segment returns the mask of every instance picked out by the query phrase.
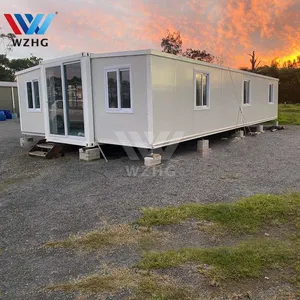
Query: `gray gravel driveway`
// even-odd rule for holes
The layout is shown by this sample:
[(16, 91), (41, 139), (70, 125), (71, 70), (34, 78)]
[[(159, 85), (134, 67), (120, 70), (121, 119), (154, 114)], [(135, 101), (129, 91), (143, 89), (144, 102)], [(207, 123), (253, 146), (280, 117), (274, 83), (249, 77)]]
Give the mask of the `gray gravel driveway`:
[[(131, 161), (125, 156), (113, 159), (106, 163), (103, 159), (95, 162), (81, 162), (78, 158), (78, 152), (68, 153), (65, 157), (49, 160), (27, 156), (27, 150), (19, 146), (20, 128), (18, 120), (0, 121), (0, 226), (1, 232), (0, 277), (1, 299), (10, 300), (59, 299), (75, 299), (73, 295), (62, 295), (58, 293), (46, 293), (41, 291), (45, 286), (98, 271), (103, 262), (119, 266), (131, 266), (138, 258), (126, 247), (113, 253), (107, 252), (100, 255), (82, 254), (64, 250), (45, 250), (41, 247), (45, 242), (101, 227), (104, 221), (111, 224), (132, 222), (139, 216), (140, 207), (176, 205), (188, 202), (206, 202), (228, 201), (259, 193), (278, 193), (290, 190), (300, 190), (300, 127), (289, 127), (286, 131), (269, 132), (253, 137), (248, 136), (241, 140), (216, 140), (211, 143), (212, 149), (207, 157), (202, 157), (191, 147), (179, 147), (171, 160), (156, 169), (144, 173), (143, 161)], [(136, 176), (128, 176), (129, 168), (139, 168)]]

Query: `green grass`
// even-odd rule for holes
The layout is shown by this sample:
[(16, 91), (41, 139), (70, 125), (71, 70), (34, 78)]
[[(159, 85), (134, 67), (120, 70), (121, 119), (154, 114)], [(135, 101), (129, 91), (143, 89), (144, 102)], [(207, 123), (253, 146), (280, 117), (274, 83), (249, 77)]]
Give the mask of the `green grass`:
[(137, 244), (143, 247), (141, 248), (146, 248), (159, 241), (161, 238), (166, 237), (163, 233), (146, 228), (138, 226), (132, 226), (125, 224), (121, 224), (123, 225), (109, 226), (103, 229), (96, 230), (85, 234), (76, 236), (72, 236), (64, 240), (54, 241), (49, 242), (45, 244), (45, 248), (76, 248), (81, 249), (87, 251), (92, 250), (96, 250), (101, 249), (107, 247), (111, 247), (123, 245)]
[[(235, 235), (241, 239), (235, 245), (204, 248), (186, 248), (164, 251), (144, 251), (138, 263), (130, 269), (112, 269), (103, 270), (101, 274), (97, 274), (49, 287), (49, 290), (72, 292), (77, 292), (83, 295), (95, 294), (102, 297), (106, 297), (126, 290), (131, 292), (129, 300), (180, 300), (197, 299), (197, 288), (184, 285), (168, 276), (158, 275), (157, 270), (183, 266), (188, 263), (197, 265), (199, 272), (209, 279), (210, 283), (214, 285), (220, 285), (220, 291), (226, 291), (226, 286), (233, 284), (237, 287), (240, 279), (261, 278), (267, 271), (276, 270), (276, 277), (283, 273), (282, 280), (277, 278), (272, 284), (277, 286), (287, 282), (300, 292), (300, 193), (289, 193), (280, 195), (257, 195), (234, 202), (228, 203), (202, 204), (188, 204), (177, 207), (153, 208), (147, 208), (143, 210), (143, 214), (134, 226), (126, 225), (111, 226), (82, 235), (69, 238), (65, 240), (47, 243), (46, 247), (55, 247), (74, 248), (88, 250), (100, 250), (105, 247), (112, 249), (116, 246), (132, 244), (139, 245), (153, 241), (162, 241), (166, 236), (151, 228), (154, 225), (178, 224), (189, 219), (199, 220), (203, 224), (208, 224), (211, 230)], [(243, 241), (243, 233), (253, 234)], [(271, 234), (272, 238), (265, 236), (265, 228)], [(230, 236), (225, 236), (223, 241), (230, 241)], [(280, 226), (280, 230), (276, 231), (276, 226)], [(251, 281), (246, 281), (251, 286)]]
[(139, 272), (127, 269), (114, 269), (106, 271), (106, 274), (99, 274), (86, 277), (68, 283), (51, 286), (45, 290), (72, 292), (78, 292), (84, 294), (92, 294), (105, 295), (123, 291), (129, 289), (134, 292), (134, 296), (130, 297), (131, 300), (190, 300), (195, 299), (193, 290), (187, 288), (179, 287), (177, 282), (167, 276), (157, 275)]
[(300, 104), (289, 104), (285, 105), (283, 104), (279, 104), (278, 107), (278, 120), (280, 125), (300, 125)]
[(256, 195), (248, 198), (244, 198), (236, 202), (228, 203), (204, 204), (187, 204), (177, 207), (153, 208), (147, 208), (143, 209), (143, 214), (141, 218), (137, 220), (138, 224), (143, 226), (164, 225), (180, 223), (188, 219), (205, 220), (213, 223), (214, 225), (209, 227), (214, 230), (217, 229), (221, 232), (240, 233), (253, 233), (258, 231), (265, 225), (269, 225), (290, 224), (294, 226), (300, 215), (300, 193), (291, 193), (283, 195)]
[(198, 264), (205, 264), (211, 267), (202, 272), (212, 279), (219, 280), (226, 280), (230, 279), (237, 280), (243, 278), (257, 278), (261, 276), (264, 269), (281, 268), (286, 266), (295, 267), (298, 251), (293, 243), (270, 239), (256, 239), (241, 243), (236, 246), (230, 247), (198, 248), (189, 248), (176, 251), (156, 252), (149, 252), (144, 254), (141, 261), (138, 266), (142, 269), (148, 270), (157, 269), (162, 269), (179, 266), (188, 262), (192, 262)]

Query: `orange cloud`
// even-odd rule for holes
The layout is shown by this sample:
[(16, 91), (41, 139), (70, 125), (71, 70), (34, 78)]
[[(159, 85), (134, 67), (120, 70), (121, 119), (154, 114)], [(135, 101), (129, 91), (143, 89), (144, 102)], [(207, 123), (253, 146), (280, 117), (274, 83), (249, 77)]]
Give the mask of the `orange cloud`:
[[(48, 31), (49, 45), (48, 49), (36, 49), (35, 55), (48, 56), (59, 56), (83, 51), (94, 52), (103, 52), (151, 48), (160, 49), (161, 38), (166, 34), (166, 30), (180, 30), (182, 35), (184, 48), (192, 47), (206, 50), (214, 55), (222, 57), (225, 65), (237, 67), (250, 65), (247, 54), (255, 49), (262, 63), (269, 63), (274, 57), (284, 57), (300, 52), (300, 0), (201, 0), (184, 0), (180, 1), (168, 0), (117, 0), (113, 2), (98, 0), (81, 1), (63, 0), (44, 1), (32, 0), (29, 5), (21, 0), (14, 0), (19, 12), (59, 12)], [(3, 11), (12, 12), (8, 3), (2, 6)], [(25, 49), (21, 51), (31, 53), (33, 49)]]

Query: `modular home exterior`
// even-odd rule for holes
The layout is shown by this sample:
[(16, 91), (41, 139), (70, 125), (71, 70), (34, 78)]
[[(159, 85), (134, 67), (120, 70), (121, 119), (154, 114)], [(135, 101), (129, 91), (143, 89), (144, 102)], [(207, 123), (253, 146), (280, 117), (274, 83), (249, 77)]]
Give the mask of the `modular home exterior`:
[(0, 110), (9, 110), (14, 113), (16, 113), (19, 117), (19, 108), (18, 97), (17, 82), (12, 82), (0, 81)]
[(91, 147), (101, 144), (112, 144), (152, 149), (221, 132), (277, 119), (278, 97), (278, 79), (189, 59), (152, 50), (135, 51), (100, 54), (81, 53), (76, 55), (45, 61), (38, 66), (17, 73), (22, 134), (46, 136), (47, 141)]

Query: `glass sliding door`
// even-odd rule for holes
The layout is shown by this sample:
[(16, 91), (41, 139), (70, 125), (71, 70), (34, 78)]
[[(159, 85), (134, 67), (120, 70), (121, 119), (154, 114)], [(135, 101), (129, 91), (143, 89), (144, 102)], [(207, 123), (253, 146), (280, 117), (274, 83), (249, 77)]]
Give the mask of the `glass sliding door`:
[(81, 65), (79, 61), (74, 63), (65, 64), (64, 67), (65, 92), (66, 96), (66, 105), (67, 127), (68, 135), (75, 136), (84, 136), (84, 127), (83, 104), (82, 88), (81, 69)]
[(65, 125), (64, 110), (64, 106), (62, 86), (61, 68), (59, 65), (54, 67), (46, 68), (47, 95), (48, 100), (49, 120), (50, 130), (50, 134), (61, 135), (65, 135)]
[(81, 62), (71, 62), (73, 63), (68, 63), (57, 66), (50, 67), (45, 69), (46, 74), (47, 90), (49, 121), (49, 133), (55, 135), (60, 135), (78, 137), (84, 137), (84, 127), (83, 104), (82, 84), (81, 67)]

